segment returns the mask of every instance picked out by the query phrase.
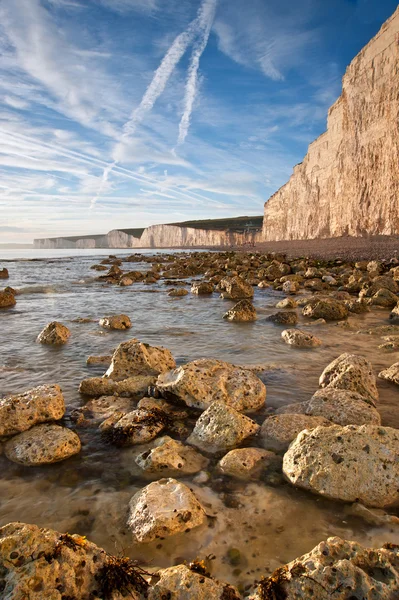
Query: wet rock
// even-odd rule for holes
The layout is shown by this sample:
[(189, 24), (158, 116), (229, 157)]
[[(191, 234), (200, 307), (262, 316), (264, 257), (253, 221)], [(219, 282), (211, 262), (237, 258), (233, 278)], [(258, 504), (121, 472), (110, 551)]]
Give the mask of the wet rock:
[(380, 549), (366, 549), (357, 543), (334, 537), (322, 542), (310, 552), (277, 569), (271, 576), (263, 580), (252, 600), (276, 599), (295, 600), (358, 600), (393, 600), (399, 596), (399, 547), (388, 543)]
[(296, 325), (298, 322), (298, 317), (296, 312), (288, 311), (281, 311), (283, 312), (278, 312), (274, 314), (267, 317), (267, 320), (280, 325)]
[(379, 292), (385, 289), (395, 294), (399, 291), (399, 286), (394, 280), (394, 279), (388, 276), (381, 276), (373, 278), (371, 282), (366, 282), (363, 284), (363, 288), (360, 293), (360, 297), (364, 296), (370, 298)]
[(116, 381), (120, 381), (129, 377), (136, 375), (157, 375), (172, 369), (176, 366), (174, 359), (170, 351), (164, 348), (152, 346), (140, 342), (136, 338), (122, 343), (118, 346), (113, 355), (111, 364), (106, 373), (107, 377)]
[(362, 396), (370, 401), (374, 406), (378, 401), (379, 396), (376, 384), (376, 379), (370, 362), (363, 357), (347, 353), (343, 353), (328, 365), (324, 370), (320, 377), (319, 382), (320, 387), (324, 388), (328, 387), (330, 388), (343, 389), (357, 392)]
[(130, 600), (143, 600), (147, 584), (129, 560), (109, 556), (104, 550), (79, 535), (61, 534), (56, 531), (18, 522), (8, 524), (0, 529), (0, 572), (1, 592), (3, 600), (56, 600), (102, 598), (108, 597), (117, 600), (122, 597), (116, 587), (119, 578), (114, 575), (123, 573), (125, 585), (124, 590), (129, 596)]
[(262, 289), (266, 289), (270, 287), (270, 283), (264, 280), (263, 280), (258, 283), (258, 287)]
[(214, 290), (214, 286), (212, 283), (208, 282), (194, 282), (191, 287), (191, 293), (198, 295), (205, 295), (212, 294)]
[(64, 344), (67, 342), (71, 334), (68, 328), (62, 324), (55, 321), (48, 324), (42, 331), (37, 338), (37, 341), (43, 344), (55, 345)]
[(251, 301), (246, 299), (240, 300), (237, 304), (223, 315), (223, 318), (229, 320), (227, 321), (244, 322), (255, 321), (257, 317), (256, 310)]
[(388, 381), (396, 384), (399, 385), (399, 362), (398, 362), (392, 365), (388, 368), (380, 372), (378, 375), (379, 378), (384, 379)]
[(146, 375), (135, 375), (119, 381), (115, 381), (106, 377), (98, 377), (86, 378), (80, 383), (79, 390), (80, 393), (85, 395), (94, 397), (107, 396), (111, 396), (116, 394), (129, 397), (136, 397), (145, 394), (149, 386), (154, 385), (156, 381), (156, 376)]
[(78, 425), (85, 426), (98, 424), (105, 419), (107, 419), (116, 412), (121, 412), (126, 414), (132, 411), (135, 407), (135, 401), (130, 398), (126, 398), (117, 396), (102, 396), (88, 401), (85, 406), (76, 409), (72, 412), (71, 417)]
[(153, 600), (186, 600), (240, 600), (240, 595), (232, 586), (218, 582), (206, 574), (192, 570), (185, 565), (178, 565), (160, 571), (156, 574), (161, 577), (158, 582), (150, 589), (148, 599)]
[(308, 401), (304, 401), (306, 402), (295, 403), (289, 404), (278, 408), (275, 412), (276, 415), (281, 414), (306, 414), (307, 406), (308, 408)]
[(321, 416), (332, 422), (343, 426), (351, 424), (359, 425), (368, 424), (381, 424), (381, 418), (378, 412), (372, 404), (366, 399), (356, 392), (331, 388), (328, 387), (315, 393), (307, 404), (306, 414), (316, 416)]
[(175, 297), (180, 297), (188, 295), (188, 291), (186, 289), (182, 288), (173, 288), (168, 292), (168, 296)]
[(131, 328), (132, 324), (130, 319), (127, 315), (121, 314), (120, 315), (108, 316), (101, 318), (99, 322), (100, 326), (106, 329), (115, 330), (125, 330)]
[(392, 308), (397, 304), (398, 300), (398, 296), (386, 288), (381, 289), (375, 294), (370, 298), (369, 303), (372, 305), (379, 306), (385, 308)]
[(253, 287), (241, 278), (241, 277), (235, 276), (237, 277), (226, 278), (222, 279), (219, 284), (219, 288), (222, 292), (221, 297), (225, 299), (250, 299), (253, 297), (254, 293)]
[(395, 324), (399, 324), (399, 302), (398, 302), (391, 312), (389, 318), (391, 322)]
[(281, 469), (282, 459), (273, 452), (258, 448), (238, 448), (230, 451), (219, 461), (218, 468), (222, 473), (242, 480), (258, 479), (265, 470), (270, 469), (276, 470)]
[(100, 427), (108, 440), (115, 445), (120, 446), (131, 446), (148, 442), (155, 438), (165, 427), (166, 424), (161, 411), (151, 411), (141, 408), (132, 411), (118, 418), (119, 414), (116, 411), (111, 415), (112, 423), (109, 419)]
[(8, 436), (25, 431), (37, 424), (49, 421), (56, 421), (62, 418), (65, 412), (65, 407), (64, 398), (61, 389), (58, 385), (43, 385), (31, 389), (20, 394), (7, 396), (0, 400), (0, 436)]
[(216, 359), (200, 359), (188, 363), (174, 370), (159, 376), (157, 382), (157, 389), (163, 395), (173, 394), (187, 405), (194, 408), (207, 409), (215, 400), (221, 400), (239, 411), (248, 412), (257, 410), (264, 405), (266, 396), (266, 387), (255, 374), (247, 370)]
[(306, 327), (310, 327), (327, 324), (325, 319), (317, 319), (313, 321), (306, 323), (302, 323), (301, 326)]
[(223, 402), (219, 401), (212, 403), (202, 414), (197, 421), (194, 430), (187, 440), (188, 443), (195, 446), (204, 452), (212, 454), (229, 450), (236, 447), (249, 437), (257, 434), (260, 428), (255, 422), (240, 413), (230, 406)]
[(66, 459), (80, 452), (81, 446), (79, 437), (71, 430), (58, 425), (46, 424), (37, 425), (27, 431), (16, 435), (6, 442), (4, 446), (4, 452), (7, 458), (13, 462), (27, 466), (36, 466), (58, 462)]
[(347, 514), (361, 518), (370, 525), (379, 527), (388, 526), (399, 526), (399, 518), (393, 515), (387, 514), (384, 510), (380, 509), (375, 509), (368, 508), (363, 505), (359, 503), (354, 503), (347, 508), (346, 511)]
[(292, 484), (329, 498), (350, 502), (358, 501), (367, 506), (382, 508), (399, 502), (399, 430), (375, 425), (351, 425), (344, 427), (333, 425), (329, 427), (319, 427), (311, 431), (302, 431), (291, 445), (284, 457), (283, 464), (283, 472)]
[(9, 273), (7, 269), (8, 268), (4, 268), (0, 269), (0, 279), (8, 279), (9, 277)]
[(199, 472), (207, 467), (209, 460), (191, 447), (186, 445), (167, 436), (157, 439), (153, 448), (137, 456), (135, 461), (140, 468), (147, 473), (156, 473), (161, 474), (165, 477), (179, 477)]
[(324, 427), (329, 427), (332, 423), (323, 417), (315, 416), (310, 416), (302, 414), (287, 413), (269, 416), (264, 422), (261, 427), (259, 435), (259, 442), (262, 447), (266, 449), (278, 452), (285, 451), (293, 440), (295, 439), (300, 432), (306, 429), (311, 430), (319, 426)]
[(173, 479), (169, 478), (154, 482), (145, 487), (133, 496), (129, 505), (129, 515), (127, 524), (136, 542), (145, 543), (150, 542), (158, 538), (170, 537), (176, 534), (185, 532), (203, 524), (206, 520), (205, 511), (192, 491), (185, 485)]
[(106, 355), (98, 356), (92, 355), (87, 358), (86, 364), (89, 365), (102, 365), (109, 366), (111, 363), (112, 359), (112, 355)]
[(6, 290), (2, 291), (0, 291), (0, 308), (8, 308), (13, 306), (17, 304), (16, 303), (15, 295), (13, 292)]
[(303, 316), (310, 317), (316, 319), (322, 318), (328, 321), (345, 319), (348, 315), (348, 310), (343, 302), (330, 298), (326, 298), (313, 301), (304, 306), (302, 312)]
[(138, 403), (137, 408), (143, 408), (149, 410), (160, 410), (168, 416), (172, 420), (183, 420), (187, 419), (189, 415), (187, 410), (184, 409), (184, 407), (174, 405), (160, 398), (143, 397)]
[(357, 299), (351, 298), (349, 299), (345, 299), (344, 302), (345, 305), (349, 311), (350, 312), (356, 314), (362, 314), (370, 311), (369, 310), (367, 303), (362, 299)]
[(133, 285), (133, 279), (128, 276), (129, 275), (125, 275), (120, 278), (119, 283), (120, 286), (125, 287)]
[(276, 303), (276, 308), (281, 309), (292, 309), (297, 308), (298, 305), (296, 301), (291, 298), (286, 298)]
[(299, 290), (299, 285), (298, 281), (292, 280), (288, 280), (283, 283), (282, 289), (284, 293), (292, 294), (296, 294)]
[(287, 344), (302, 348), (312, 348), (321, 346), (322, 344), (321, 340), (309, 333), (307, 333), (297, 329), (287, 329), (282, 332), (281, 336)]

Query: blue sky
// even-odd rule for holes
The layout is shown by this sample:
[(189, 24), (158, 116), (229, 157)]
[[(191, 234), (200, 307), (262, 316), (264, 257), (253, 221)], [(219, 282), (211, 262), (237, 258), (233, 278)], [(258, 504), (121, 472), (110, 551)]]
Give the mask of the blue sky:
[(302, 160), (309, 143), (325, 129), (327, 110), (340, 93), (342, 76), (347, 65), (398, 6), (395, 0), (166, 0), (0, 0), (0, 242), (30, 241), (39, 237), (105, 232), (117, 227), (133, 227), (198, 218), (262, 214), (264, 201), (289, 178), (293, 166)]

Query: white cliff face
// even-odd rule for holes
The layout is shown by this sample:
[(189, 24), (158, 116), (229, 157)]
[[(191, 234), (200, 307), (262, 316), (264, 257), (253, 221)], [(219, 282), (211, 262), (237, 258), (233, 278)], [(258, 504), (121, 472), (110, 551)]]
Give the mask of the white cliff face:
[(240, 245), (254, 241), (254, 233), (248, 233), (245, 234), (228, 231), (201, 229), (171, 225), (154, 225), (145, 229), (140, 240), (140, 247), (159, 248), (186, 247), (200, 247), (223, 246)]
[(344, 235), (360, 236), (366, 234), (399, 234), (399, 7), (373, 39), (355, 58), (349, 66), (344, 77), (342, 94), (328, 112), (327, 131), (312, 143), (303, 162), (295, 167), (289, 182), (266, 202), (263, 227), (263, 240), (281, 240), (339, 236)]
[(126, 233), (120, 230), (112, 230), (106, 235), (107, 245), (108, 248), (129, 248), (142, 247), (140, 244), (140, 239)]
[(34, 239), (34, 248), (39, 249), (64, 249), (75, 248), (76, 246), (75, 242), (62, 238), (47, 238), (43, 239)]

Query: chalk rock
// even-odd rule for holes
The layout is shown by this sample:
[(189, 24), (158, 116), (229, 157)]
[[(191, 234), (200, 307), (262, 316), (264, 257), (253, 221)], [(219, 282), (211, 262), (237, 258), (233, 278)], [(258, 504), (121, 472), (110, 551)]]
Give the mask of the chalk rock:
[(58, 385), (43, 385), (31, 389), (20, 394), (7, 396), (0, 400), (0, 436), (7, 436), (22, 432), (37, 424), (49, 421), (56, 421), (62, 418), (65, 412), (65, 407), (64, 398), (61, 389)]
[(174, 368), (176, 363), (170, 351), (164, 348), (152, 346), (139, 342), (136, 338), (122, 343), (118, 346), (113, 355), (111, 364), (106, 373), (107, 377), (116, 381), (120, 381), (129, 377), (136, 375), (156, 375)]
[(185, 532), (203, 524), (206, 520), (206, 514), (204, 509), (192, 491), (185, 485), (173, 478), (159, 480), (148, 485), (134, 495), (129, 503), (129, 515), (127, 524), (131, 531), (136, 542), (145, 543), (161, 538), (169, 537), (179, 533)]
[(255, 321), (257, 317), (256, 310), (251, 301), (247, 299), (241, 300), (233, 307), (222, 316), (229, 321), (244, 322)]
[(79, 426), (91, 426), (100, 424), (103, 421), (108, 418), (116, 412), (121, 412), (126, 414), (132, 411), (135, 407), (135, 401), (130, 398), (115, 396), (103, 396), (88, 401), (83, 407), (80, 407), (72, 411), (71, 417)]
[(218, 582), (209, 576), (194, 571), (185, 565), (178, 565), (160, 571), (156, 574), (161, 577), (158, 582), (149, 591), (149, 600), (187, 600), (240, 600), (240, 596), (236, 590), (232, 586)]
[(230, 277), (222, 279), (219, 284), (219, 287), (222, 292), (221, 297), (225, 299), (251, 299), (254, 295), (254, 291), (252, 286), (245, 281), (241, 277), (235, 276), (237, 277)]
[(399, 385), (399, 362), (392, 364), (388, 369), (383, 370), (379, 373), (378, 377)]
[(329, 427), (319, 427), (311, 431), (302, 431), (285, 454), (283, 462), (283, 472), (292, 484), (329, 498), (351, 502), (360, 502), (365, 505), (380, 508), (399, 502), (399, 430), (376, 425), (346, 426), (333, 425)]
[[(130, 446), (147, 442), (155, 438), (165, 427), (165, 422), (161, 411), (151, 411), (141, 408), (132, 411), (122, 416), (118, 419), (118, 413), (115, 411), (108, 420), (102, 424), (101, 428), (107, 439), (114, 444), (118, 446)], [(115, 414), (115, 419), (111, 418)]]
[(348, 310), (343, 302), (330, 298), (325, 298), (313, 301), (305, 305), (302, 311), (302, 315), (316, 319), (322, 318), (327, 321), (332, 320), (338, 320), (345, 319), (348, 315)]
[(106, 377), (98, 377), (86, 378), (80, 383), (79, 390), (80, 393), (88, 396), (98, 397), (103, 396), (111, 396), (115, 394), (128, 397), (136, 397), (145, 394), (149, 386), (155, 384), (156, 380), (156, 376), (146, 375), (134, 375), (120, 381), (115, 381)]
[(306, 429), (310, 430), (319, 426), (328, 427), (332, 423), (323, 417), (315, 416), (311, 416), (300, 414), (296, 414), (284, 413), (286, 414), (273, 415), (267, 418), (262, 425), (259, 436), (259, 441), (263, 448), (278, 452), (285, 451), (289, 445), (297, 436), (300, 432)]
[(103, 318), (99, 321), (100, 326), (106, 329), (115, 330), (125, 330), (131, 328), (132, 324), (130, 319), (127, 315), (121, 314), (119, 315), (107, 316)]
[(219, 470), (224, 474), (243, 480), (258, 479), (266, 469), (270, 469), (274, 470), (281, 469), (282, 459), (273, 452), (258, 448), (240, 448), (231, 450), (219, 461), (218, 466)]
[(262, 381), (252, 372), (225, 362), (214, 359), (201, 359), (187, 363), (172, 371), (159, 375), (156, 387), (162, 395), (174, 394), (188, 406), (201, 409), (207, 409), (214, 401), (221, 400), (239, 411), (245, 412), (256, 411), (265, 404), (266, 388)]
[(42, 331), (37, 338), (37, 341), (43, 344), (56, 345), (65, 344), (71, 335), (69, 329), (61, 323), (55, 321), (48, 324)]
[(378, 401), (379, 396), (376, 384), (376, 380), (371, 363), (364, 358), (360, 356), (347, 353), (343, 353), (329, 364), (324, 370), (320, 377), (319, 382), (320, 387), (325, 388), (325, 387), (341, 389), (357, 392), (365, 398), (375, 405)]
[(223, 402), (219, 401), (212, 403), (202, 414), (197, 421), (194, 430), (187, 440), (188, 443), (193, 445), (205, 452), (212, 454), (229, 450), (236, 447), (242, 443), (245, 439), (258, 433), (260, 427), (253, 421), (249, 418), (243, 415), (230, 406)]
[(81, 446), (79, 437), (71, 430), (58, 425), (45, 423), (47, 424), (36, 425), (32, 429), (16, 435), (6, 442), (4, 446), (4, 452), (7, 458), (13, 462), (28, 466), (36, 466), (58, 462), (66, 459), (80, 452)]
[(162, 473), (164, 477), (177, 477), (195, 473), (206, 468), (210, 461), (191, 447), (186, 445), (167, 436), (157, 439), (154, 447), (137, 456), (135, 461), (140, 468), (147, 473)]
[(309, 333), (307, 333), (297, 329), (287, 329), (282, 332), (281, 336), (287, 344), (302, 348), (313, 348), (322, 345), (321, 340)]
[(306, 414), (314, 416), (321, 416), (334, 423), (343, 426), (351, 424), (359, 425), (368, 424), (374, 424), (379, 425), (381, 422), (381, 418), (378, 412), (372, 404), (356, 392), (348, 390), (342, 390), (328, 387), (315, 393), (307, 404)]

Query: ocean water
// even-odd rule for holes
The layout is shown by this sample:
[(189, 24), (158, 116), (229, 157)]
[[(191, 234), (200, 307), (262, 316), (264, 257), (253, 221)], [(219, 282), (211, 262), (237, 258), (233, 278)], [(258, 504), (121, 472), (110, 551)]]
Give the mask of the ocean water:
[[(267, 386), (267, 408), (307, 400), (318, 389), (318, 378), (327, 364), (343, 352), (357, 353), (371, 360), (376, 373), (399, 360), (399, 353), (385, 353), (378, 349), (382, 337), (357, 332), (388, 323), (389, 311), (381, 309), (362, 315), (350, 316), (348, 329), (333, 323), (307, 328), (323, 340), (323, 346), (314, 350), (300, 350), (286, 345), (280, 337), (283, 328), (265, 320), (283, 294), (269, 289), (255, 289), (254, 303), (259, 315), (255, 323), (229, 323), (221, 318), (234, 302), (220, 299), (216, 293), (209, 297), (188, 296), (170, 299), (162, 279), (155, 284), (138, 283), (124, 288), (97, 281), (98, 273), (89, 267), (99, 261), (111, 250), (2, 251), (0, 265), (9, 268), (10, 278), (2, 282), (20, 290), (15, 308), (0, 311), (0, 395), (18, 393), (40, 384), (56, 383), (62, 386), (67, 407), (65, 423), (76, 430), (82, 441), (81, 454), (64, 462), (40, 468), (27, 468), (12, 463), (0, 455), (0, 525), (17, 520), (84, 535), (110, 552), (136, 558), (153, 567), (171, 565), (182, 561), (214, 555), (211, 565), (213, 575), (243, 587), (282, 564), (310, 550), (320, 541), (335, 534), (374, 547), (388, 541), (399, 543), (399, 529), (391, 526), (373, 527), (350, 515), (346, 505), (322, 499), (294, 488), (288, 482), (272, 486), (263, 482), (241, 483), (221, 477), (211, 463), (208, 484), (195, 484), (192, 478), (184, 478), (213, 517), (205, 526), (160, 542), (135, 545), (126, 526), (128, 503), (133, 494), (150, 481), (141, 475), (134, 461), (135, 456), (148, 448), (149, 444), (125, 449), (114, 448), (105, 444), (96, 429), (76, 428), (70, 419), (71, 411), (85, 402), (78, 392), (79, 383), (85, 377), (103, 374), (105, 368), (86, 366), (88, 355), (110, 354), (119, 343), (135, 337), (144, 342), (169, 348), (179, 364), (202, 357), (213, 357), (243, 365), (261, 364), (265, 367), (260, 376)], [(378, 379), (383, 424), (399, 428), (398, 390), (392, 385)], [(47, 323), (54, 320), (62, 321), (71, 331), (71, 339), (61, 348), (47, 347), (36, 342), (37, 335)], [(103, 331), (97, 323), (102, 316), (123, 313), (131, 316), (132, 329), (121, 332)], [(229, 564), (229, 551), (233, 548), (241, 551), (238, 564)], [(125, 269), (148, 270), (150, 265), (144, 262), (126, 264)], [(77, 323), (76, 318), (90, 318), (96, 322)], [(266, 409), (255, 418), (261, 423), (267, 414)], [(130, 252), (124, 250), (111, 253), (126, 257)]]

